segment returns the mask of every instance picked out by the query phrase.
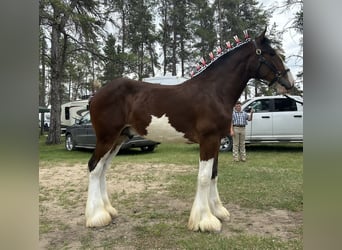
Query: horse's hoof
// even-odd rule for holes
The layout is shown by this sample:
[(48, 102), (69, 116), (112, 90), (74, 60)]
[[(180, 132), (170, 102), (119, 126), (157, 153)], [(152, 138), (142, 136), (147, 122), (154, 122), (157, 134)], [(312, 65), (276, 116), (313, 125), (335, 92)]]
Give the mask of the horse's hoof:
[(114, 207), (110, 206), (108, 206), (105, 208), (108, 213), (109, 213), (112, 218), (113, 219), (117, 217), (118, 216), (118, 212), (117, 211)]
[(221, 223), (219, 219), (212, 215), (210, 215), (203, 218), (198, 222), (197, 223), (193, 221), (190, 220), (188, 224), (188, 229), (192, 231), (211, 232), (220, 232), (221, 230)]
[(216, 216), (211, 215), (211, 216), (206, 217), (201, 220), (199, 224), (199, 227), (202, 232), (220, 232), (221, 230), (221, 224), (220, 220), (215, 217)]
[(215, 216), (222, 221), (229, 221), (230, 219), (230, 214), (229, 212), (225, 207), (221, 206), (219, 210), (218, 208), (214, 213)]
[(98, 212), (90, 218), (87, 218), (86, 223), (86, 227), (100, 227), (105, 226), (111, 223), (112, 219), (111, 215), (106, 211), (102, 210), (101, 212)]

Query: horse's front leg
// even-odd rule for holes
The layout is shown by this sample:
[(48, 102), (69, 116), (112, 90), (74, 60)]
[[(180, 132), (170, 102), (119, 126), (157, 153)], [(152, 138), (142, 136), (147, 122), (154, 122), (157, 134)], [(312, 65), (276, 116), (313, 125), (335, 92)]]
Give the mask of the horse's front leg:
[(209, 202), (209, 198), (211, 193), (211, 180), (215, 157), (218, 153), (219, 144), (219, 140), (217, 138), (217, 142), (214, 137), (210, 144), (210, 139), (203, 143), (200, 143), (200, 156), (199, 169), (197, 181), (197, 189), (194, 202), (191, 210), (190, 217), (188, 222), (188, 226), (189, 230), (198, 231), (198, 230), (205, 231), (211, 231), (216, 232), (221, 230), (221, 223), (218, 218), (214, 216), (210, 208)]
[(210, 208), (212, 213), (218, 218), (223, 221), (227, 221), (230, 219), (230, 215), (228, 211), (225, 207), (224, 208), (220, 199), (217, 187), (218, 173), (218, 157), (216, 157), (214, 163), (211, 180), (210, 186), (209, 203)]

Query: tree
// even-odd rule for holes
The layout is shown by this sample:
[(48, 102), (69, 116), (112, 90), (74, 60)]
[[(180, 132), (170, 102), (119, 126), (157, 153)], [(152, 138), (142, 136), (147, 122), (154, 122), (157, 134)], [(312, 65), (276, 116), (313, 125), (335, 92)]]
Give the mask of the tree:
[(197, 57), (207, 57), (208, 53), (210, 53), (215, 48), (216, 42), (216, 33), (214, 27), (215, 25), (213, 17), (214, 15), (214, 11), (209, 5), (207, 1), (203, 0), (192, 0), (189, 8), (191, 11), (191, 22), (190, 26), (192, 33), (192, 38), (193, 36), (192, 42), (193, 46), (196, 50), (191, 52), (193, 55), (197, 55)]
[(147, 76), (151, 73), (153, 74), (154, 63), (155, 61), (153, 57), (154, 55), (154, 45), (156, 38), (151, 11), (152, 7), (152, 3), (150, 1), (138, 0), (129, 0), (129, 8), (130, 10), (127, 17), (127, 47), (129, 47), (131, 53), (135, 54), (135, 63), (130, 66), (135, 66), (134, 72), (137, 76), (139, 80)]
[(222, 46), (226, 41), (231, 41), (234, 35), (238, 35), (241, 40), (241, 34), (243, 30), (248, 30), (251, 35), (256, 35), (262, 30), (266, 27), (267, 21), (269, 17), (269, 13), (258, 6), (258, 2), (254, 0), (246, 0), (242, 1), (238, 0), (215, 0), (213, 6), (215, 11), (215, 15), (218, 25), (219, 30), (217, 32), (219, 36), (219, 41)]
[(46, 39), (45, 35), (41, 29), (40, 30), (39, 44), (40, 46), (40, 61), (39, 76), (40, 80), (39, 89), (39, 106), (41, 106), (45, 107), (46, 105), (46, 77), (47, 79), (46, 73), (46, 69), (48, 65), (49, 59), (47, 55), (47, 46)]
[(45, 34), (49, 35), (50, 43), (50, 54), (51, 58), (50, 62), (51, 72), (51, 105), (50, 128), (46, 143), (49, 144), (56, 144), (60, 143), (60, 137), (61, 131), (60, 122), (60, 118), (62, 99), (62, 82), (65, 77), (65, 65), (67, 60), (66, 56), (70, 42), (70, 39), (76, 42), (82, 49), (89, 50), (94, 50), (92, 44), (97, 43), (97, 38), (101, 31), (104, 24), (104, 14), (103, 10), (105, 6), (101, 5), (98, 1), (84, 0), (81, 1), (77, 0), (40, 0), (39, 8), (40, 12), (40, 24)]
[(117, 41), (113, 35), (109, 35), (106, 41), (106, 44), (104, 48), (104, 53), (106, 57), (105, 62), (104, 71), (102, 79), (105, 82), (109, 81), (115, 78), (123, 76), (124, 72), (124, 53), (122, 52), (122, 48), (121, 46), (116, 44)]
[(130, 2), (126, 0), (113, 0), (112, 2), (114, 10), (119, 15), (120, 23), (118, 23), (114, 22), (111, 18), (111, 23), (113, 23), (118, 30), (118, 34), (121, 40), (121, 49), (122, 53), (125, 53), (126, 49), (127, 39), (127, 26), (129, 11), (129, 4)]
[[(303, 0), (286, 0), (285, 3), (285, 9), (288, 10), (296, 6), (299, 6), (299, 10), (297, 11), (292, 19), (291, 25), (290, 28), (295, 29), (301, 36), (300, 40), (299, 41), (300, 49), (297, 55), (294, 55), (295, 58), (296, 56), (299, 62), (303, 62), (303, 28), (304, 30), (303, 23), (304, 22), (303, 15)], [(303, 64), (300, 65), (302, 69), (297, 75), (298, 79), (301, 81), (297, 83), (297, 88), (299, 88), (303, 83)]]

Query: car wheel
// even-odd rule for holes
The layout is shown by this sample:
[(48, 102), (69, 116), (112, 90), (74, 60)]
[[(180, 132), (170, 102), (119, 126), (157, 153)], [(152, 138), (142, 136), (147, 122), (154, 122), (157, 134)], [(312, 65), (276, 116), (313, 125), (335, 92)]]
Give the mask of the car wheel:
[(154, 150), (155, 146), (153, 145), (149, 145), (151, 146), (145, 146), (141, 147), (141, 151), (146, 152), (152, 152)]
[(221, 139), (220, 149), (220, 152), (227, 152), (232, 150), (233, 145), (233, 141), (231, 136), (227, 136)]
[(65, 143), (65, 148), (69, 151), (71, 151), (75, 149), (73, 141), (72, 136), (71, 134), (67, 134), (66, 136)]

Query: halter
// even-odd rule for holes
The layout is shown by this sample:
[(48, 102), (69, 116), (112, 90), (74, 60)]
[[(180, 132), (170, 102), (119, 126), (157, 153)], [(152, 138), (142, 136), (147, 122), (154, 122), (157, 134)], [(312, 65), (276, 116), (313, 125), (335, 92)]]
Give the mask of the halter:
[(266, 60), (262, 53), (262, 50), (258, 48), (257, 44), (256, 43), (254, 39), (253, 42), (253, 43), (256, 49), (256, 54), (258, 57), (259, 64), (257, 68), (257, 77), (260, 81), (261, 76), (259, 72), (260, 69), (263, 64), (265, 65), (274, 73), (275, 77), (270, 81), (269, 86), (273, 85), (276, 82), (278, 82), (286, 88), (288, 88), (286, 82), (284, 82), (283, 76), (287, 74), (290, 70), (288, 69), (286, 69), (282, 72), (277, 70), (273, 63), (270, 62)]

